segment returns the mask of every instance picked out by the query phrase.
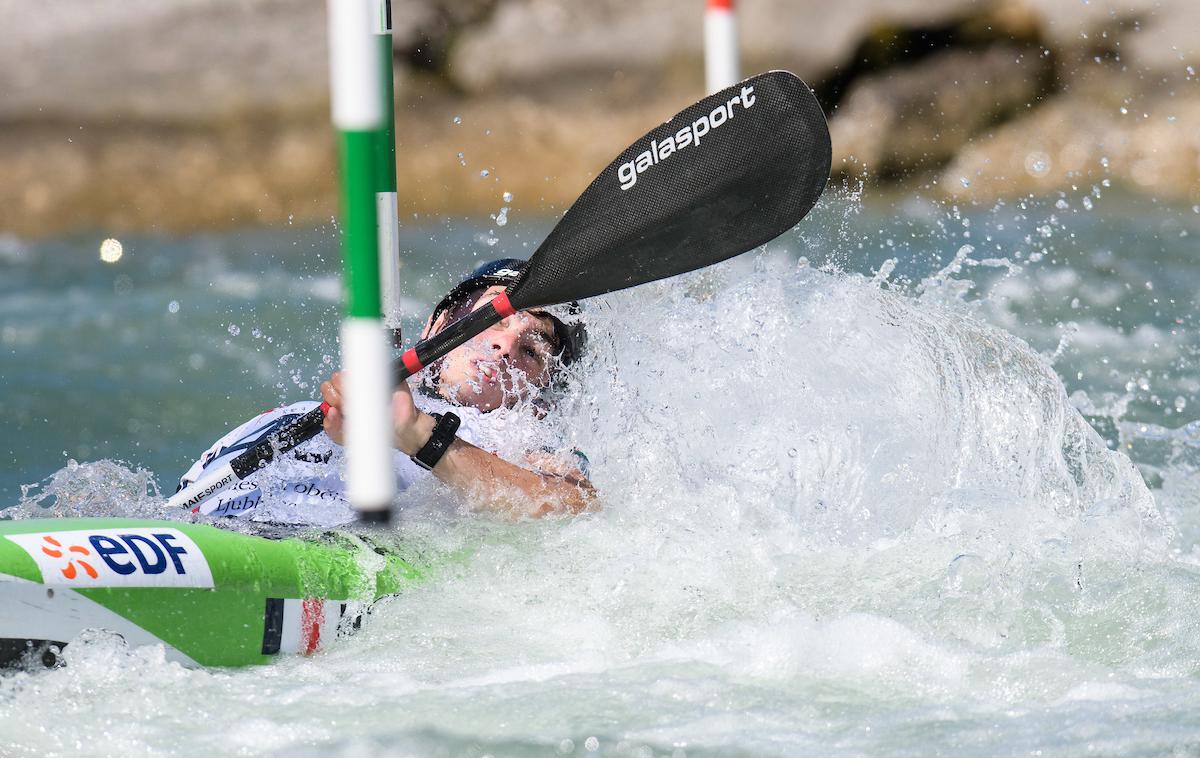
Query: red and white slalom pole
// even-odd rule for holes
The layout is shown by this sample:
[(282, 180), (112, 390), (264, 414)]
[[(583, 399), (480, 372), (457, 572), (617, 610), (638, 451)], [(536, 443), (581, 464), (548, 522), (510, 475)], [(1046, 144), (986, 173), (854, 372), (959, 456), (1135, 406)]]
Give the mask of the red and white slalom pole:
[(734, 7), (734, 0), (706, 0), (704, 32), (704, 46), (706, 81), (706, 89), (710, 94), (730, 86), (740, 81), (737, 29)]

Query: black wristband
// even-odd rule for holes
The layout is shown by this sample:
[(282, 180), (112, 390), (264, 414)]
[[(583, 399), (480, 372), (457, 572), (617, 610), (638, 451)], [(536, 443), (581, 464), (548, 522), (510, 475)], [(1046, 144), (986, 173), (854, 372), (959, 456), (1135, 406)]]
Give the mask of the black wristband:
[(422, 448), (414, 455), (410, 456), (411, 460), (423, 469), (432, 470), (438, 463), (450, 446), (460, 425), (460, 418), (453, 413), (448, 412), (444, 414), (432, 414), (436, 423), (430, 438)]

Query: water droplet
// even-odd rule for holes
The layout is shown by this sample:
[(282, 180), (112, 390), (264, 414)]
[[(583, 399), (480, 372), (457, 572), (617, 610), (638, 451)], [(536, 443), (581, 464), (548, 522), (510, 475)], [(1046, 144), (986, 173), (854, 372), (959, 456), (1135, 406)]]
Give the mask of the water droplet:
[(960, 177), (960, 184), (965, 188), (969, 188), (971, 184), (970, 180), (965, 177)]
[(175, 300), (171, 300), (168, 305), (168, 311), (173, 314), (178, 313), (180, 306), (179, 302)]
[(507, 191), (502, 194), (502, 200), (506, 203), (511, 203), (513, 199), (513, 194)]
[(1091, 197), (1086, 195), (1082, 198), (1081, 202), (1085, 209), (1089, 211), (1093, 209), (1094, 205)]
[(1060, 210), (1065, 210), (1069, 208), (1068, 202), (1065, 199), (1061, 198), (1055, 202), (1055, 207)]
[(1071, 300), (1070, 307), (1073, 309), (1078, 309), (1080, 306), (1080, 301), (1078, 297), (1076, 297)]
[(495, 219), (498, 226), (504, 227), (507, 223), (507, 217), (508, 207), (506, 206), (501, 208)]
[(798, 450), (795, 448), (788, 448), (787, 454), (789, 458), (796, 458), (798, 455)]
[(599, 743), (598, 739), (594, 736), (589, 736), (585, 741), (584, 746), (587, 751), (591, 752), (595, 752), (599, 747)]
[(103, 241), (99, 248), (99, 256), (102, 261), (108, 263), (114, 263), (120, 260), (123, 254), (123, 247), (119, 240), (110, 238)]
[(1181, 396), (1177, 396), (1174, 400), (1174, 407), (1177, 412), (1183, 412), (1187, 406), (1187, 402), (1185, 398)]
[(490, 172), (486, 169), (484, 169), (480, 171), (480, 177), (487, 178), (490, 174)]
[(1196, 72), (1194, 66), (1190, 65), (1186, 67), (1187, 74), (1190, 76), (1195, 76)]
[(565, 755), (572, 753), (575, 747), (573, 740), (569, 739), (563, 739), (559, 744), (558, 749), (559, 753)]
[(454, 124), (459, 125), (463, 122), (461, 116), (455, 115), (452, 120)]
[(1123, 115), (1127, 115), (1128, 111), (1127, 107), (1123, 106), (1119, 109), (1119, 112)]
[(1044, 176), (1049, 173), (1051, 166), (1051, 162), (1049, 157), (1045, 152), (1035, 151), (1028, 154), (1025, 159), (1025, 168), (1030, 175), (1039, 178)]
[(235, 324), (230, 324), (228, 327), (228, 333), (234, 336), (240, 335), (240, 327)]

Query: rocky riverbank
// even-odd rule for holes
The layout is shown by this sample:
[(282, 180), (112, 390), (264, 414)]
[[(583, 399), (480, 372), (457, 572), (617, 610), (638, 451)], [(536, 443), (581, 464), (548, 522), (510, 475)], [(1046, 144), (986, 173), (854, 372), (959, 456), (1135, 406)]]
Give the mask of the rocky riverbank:
[[(745, 72), (787, 67), (814, 86), (831, 116), (836, 173), (857, 181), (913, 185), (957, 199), (980, 202), (1033, 192), (1084, 191), (1105, 180), (1169, 198), (1200, 204), (1200, 40), (1200, 5), (1182, 0), (1038, 0), (987, 2), (968, 0), (844, 0), (831, 4), (743, 0), (739, 15)], [(0, 229), (27, 236), (78, 228), (164, 230), (327, 219), (336, 212), (333, 143), (328, 121), (324, 3), (314, 0), (94, 0), (66, 8), (25, 0), (0, 0), (0, 94)], [(664, 117), (703, 94), (700, 3), (540, 0), (394, 0), (401, 213), (494, 213), (504, 192), (514, 193), (516, 207), (532, 212), (559, 212), (622, 147)]]

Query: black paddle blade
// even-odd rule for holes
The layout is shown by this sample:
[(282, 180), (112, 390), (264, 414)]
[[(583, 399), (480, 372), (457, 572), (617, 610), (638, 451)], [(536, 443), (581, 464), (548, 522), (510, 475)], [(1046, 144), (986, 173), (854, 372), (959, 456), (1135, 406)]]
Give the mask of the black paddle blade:
[(790, 72), (774, 71), (751, 78), (697, 102), (638, 140), (598, 175), (532, 256), (523, 277), (508, 290), (513, 307), (524, 309), (586, 298), (695, 270), (733, 257), (768, 242), (793, 227), (815, 205), (827, 182), (831, 164), (831, 142), (825, 118), (810, 88)]

